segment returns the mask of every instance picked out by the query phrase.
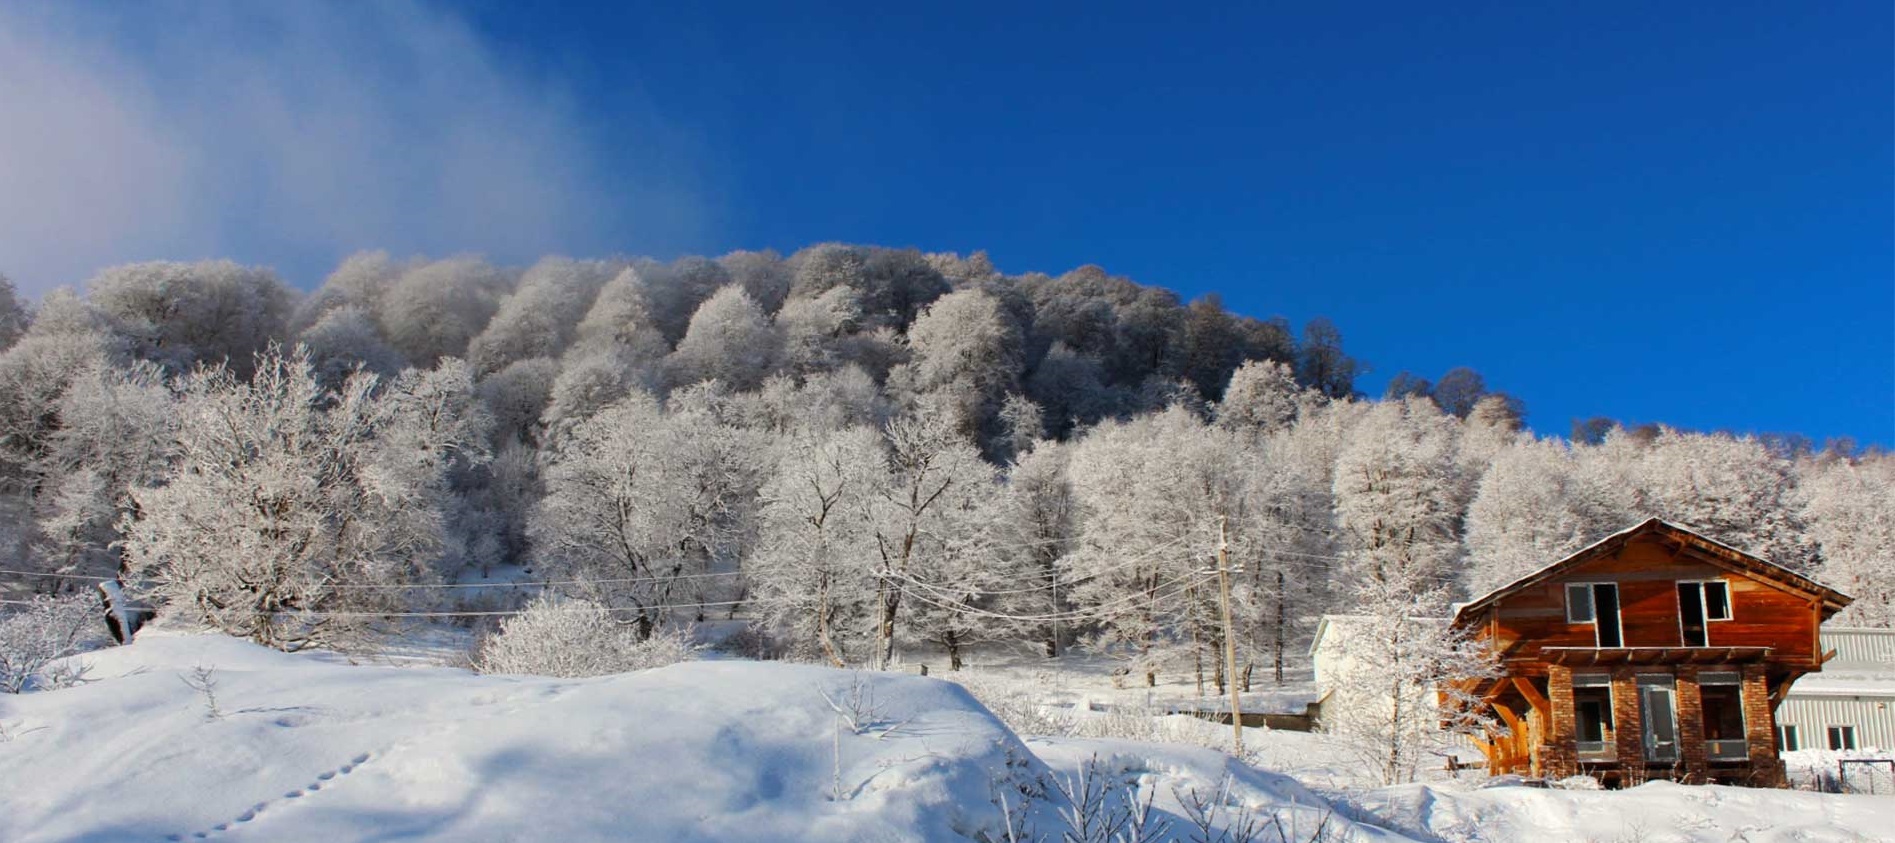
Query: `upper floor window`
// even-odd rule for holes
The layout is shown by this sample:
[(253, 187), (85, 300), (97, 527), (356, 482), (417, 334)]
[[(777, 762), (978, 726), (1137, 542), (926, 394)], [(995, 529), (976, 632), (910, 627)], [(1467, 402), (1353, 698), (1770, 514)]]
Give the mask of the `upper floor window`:
[(1568, 583), (1566, 587), (1566, 614), (1569, 623), (1580, 624), (1589, 623), (1594, 625), (1596, 646), (1603, 648), (1623, 647), (1620, 620), (1618, 587), (1616, 583)]
[(1708, 622), (1730, 620), (1732, 616), (1729, 585), (1726, 581), (1684, 581), (1677, 584), (1680, 614), (1680, 625), (1684, 645), (1697, 647), (1708, 646)]

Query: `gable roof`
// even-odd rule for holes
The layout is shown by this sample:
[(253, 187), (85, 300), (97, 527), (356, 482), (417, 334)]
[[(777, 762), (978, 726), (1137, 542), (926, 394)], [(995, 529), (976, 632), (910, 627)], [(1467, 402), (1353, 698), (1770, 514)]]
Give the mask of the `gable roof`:
[(1593, 560), (1614, 555), (1633, 539), (1643, 535), (1654, 534), (1678, 542), (1681, 547), (1695, 550), (1697, 558), (1727, 570), (1774, 582), (1823, 601), (1825, 618), (1839, 611), (1854, 600), (1850, 597), (1782, 566), (1708, 538), (1691, 530), (1654, 517), (1632, 527), (1609, 536), (1565, 558), (1494, 590), (1458, 608), (1454, 619), (1458, 624), (1509, 594), (1547, 582)]

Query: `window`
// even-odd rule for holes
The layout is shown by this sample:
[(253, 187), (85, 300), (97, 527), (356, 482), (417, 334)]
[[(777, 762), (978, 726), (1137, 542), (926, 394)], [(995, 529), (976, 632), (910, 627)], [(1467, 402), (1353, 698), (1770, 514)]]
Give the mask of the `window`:
[(1777, 739), (1780, 751), (1788, 752), (1802, 749), (1799, 726), (1793, 725), (1778, 725), (1777, 730)]
[(1706, 610), (1707, 619), (1711, 621), (1724, 621), (1732, 618), (1729, 588), (1728, 582), (1718, 581), (1703, 583), (1704, 593), (1704, 603)]
[(1612, 717), (1611, 692), (1609, 687), (1575, 687), (1574, 694), (1577, 751), (1581, 756), (1598, 755), (1611, 755), (1615, 752)]
[(1687, 647), (1708, 647), (1708, 621), (1731, 620), (1731, 608), (1728, 583), (1721, 581), (1685, 581), (1677, 584), (1682, 642)]
[(1591, 584), (1568, 584), (1566, 588), (1567, 598), (1567, 619), (1569, 623), (1592, 623), (1595, 619)]
[(1828, 749), (1837, 751), (1857, 749), (1856, 730), (1854, 726), (1831, 726), (1827, 729)]
[(1748, 756), (1740, 685), (1720, 684), (1716, 685), (1701, 685), (1701, 704), (1707, 755), (1712, 760), (1741, 760)]
[(1614, 648), (1622, 646), (1622, 633), (1620, 622), (1618, 586), (1614, 583), (1575, 583), (1566, 585), (1567, 603), (1566, 610), (1568, 622), (1576, 624), (1590, 623), (1595, 626), (1596, 646), (1603, 648)]

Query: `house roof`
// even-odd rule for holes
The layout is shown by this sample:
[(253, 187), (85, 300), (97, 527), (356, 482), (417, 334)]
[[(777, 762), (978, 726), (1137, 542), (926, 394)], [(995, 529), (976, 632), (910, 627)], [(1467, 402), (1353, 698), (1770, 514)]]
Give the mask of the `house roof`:
[[(1308, 654), (1313, 658), (1326, 642), (1335, 642), (1339, 644), (1361, 633), (1362, 628), (1375, 621), (1375, 617), (1359, 614), (1326, 614), (1321, 617), (1309, 645)], [(1410, 623), (1444, 626), (1450, 622), (1449, 618), (1410, 616), (1405, 619)]]
[(1780, 565), (1708, 538), (1687, 528), (1656, 518), (1651, 518), (1634, 526), (1611, 535), (1565, 558), (1494, 590), (1456, 609), (1455, 621), (1460, 624), (1507, 595), (1547, 582), (1593, 560), (1614, 555), (1630, 541), (1642, 535), (1655, 534), (1677, 542), (1683, 547), (1697, 551), (1697, 557), (1730, 571), (1772, 581), (1818, 598), (1823, 602), (1825, 618), (1849, 605), (1853, 598)]

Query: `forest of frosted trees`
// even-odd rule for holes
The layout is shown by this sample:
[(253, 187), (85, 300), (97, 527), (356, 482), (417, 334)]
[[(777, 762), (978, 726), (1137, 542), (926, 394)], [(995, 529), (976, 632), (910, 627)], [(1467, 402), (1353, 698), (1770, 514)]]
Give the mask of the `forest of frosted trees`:
[(1433, 614), (1653, 515), (1823, 579), (1857, 598), (1843, 623), (1895, 626), (1895, 460), (1884, 452), (1592, 421), (1563, 439), (1523, 433), (1520, 406), (1463, 369), (1431, 382), (1403, 374), (1375, 401), (1355, 392), (1359, 371), (1330, 322), (1258, 321), (1085, 266), (1061, 276), (1001, 274), (984, 258), (825, 243), (792, 255), (751, 252), (673, 261), (546, 259), (522, 271), (467, 257), (401, 261), (380, 253), (351, 256), (314, 293), (299, 294), (268, 270), (222, 262), (123, 265), (30, 306), (0, 289), (0, 570), (0, 593), (75, 591), (106, 577), (168, 611), (284, 649), (320, 645), (406, 618), (466, 610), (511, 611), (535, 596), (528, 591), (442, 588), (502, 572), (606, 611), (636, 639), (695, 620), (748, 619), (759, 650), (845, 666), (878, 666), (915, 652), (956, 667), (969, 649), (1001, 640), (1054, 653), (1079, 645), (1118, 655), (1137, 676), (1219, 652), (1216, 593), (1204, 577), (1223, 527), (1238, 571), (1235, 598), (1245, 679), (1278, 676), (1324, 612)]

